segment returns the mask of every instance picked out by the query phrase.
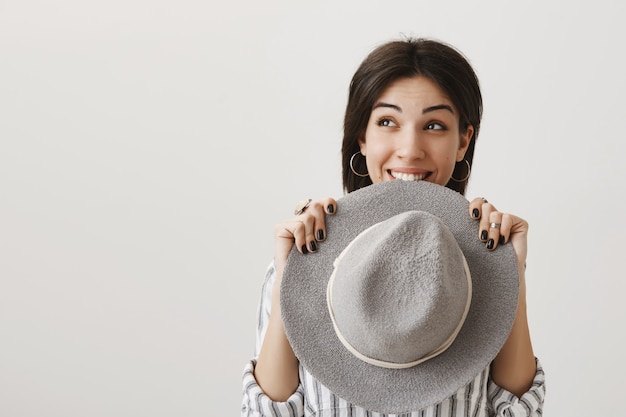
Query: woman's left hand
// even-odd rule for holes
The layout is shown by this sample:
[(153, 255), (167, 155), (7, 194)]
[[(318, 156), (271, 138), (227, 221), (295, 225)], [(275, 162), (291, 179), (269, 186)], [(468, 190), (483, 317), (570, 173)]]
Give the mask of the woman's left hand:
[(479, 222), (479, 239), (484, 242), (487, 250), (495, 250), (497, 246), (510, 242), (513, 246), (517, 258), (520, 283), (516, 315), (508, 337), (500, 351), (491, 364), (491, 377), (495, 384), (521, 398), (531, 388), (536, 372), (536, 363), (529, 332), (526, 305), (525, 265), (527, 253), (527, 246), (528, 222), (514, 215), (500, 212), (484, 198), (476, 198), (469, 203), (469, 215)]
[(478, 238), (483, 242), (488, 250), (495, 250), (498, 246), (509, 242), (512, 244), (517, 256), (518, 266), (522, 272), (526, 261), (527, 251), (527, 243), (528, 223), (523, 219), (511, 214), (498, 211), (495, 206), (483, 198), (476, 198), (470, 202), (469, 209), (469, 213), (471, 217), (479, 222), (479, 234)]

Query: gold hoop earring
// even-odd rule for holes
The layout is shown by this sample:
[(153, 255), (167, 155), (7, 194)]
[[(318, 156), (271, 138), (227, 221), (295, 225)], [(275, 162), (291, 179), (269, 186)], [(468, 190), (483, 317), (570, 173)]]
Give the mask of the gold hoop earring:
[[(357, 173), (353, 166), (353, 161), (355, 157), (357, 154), (361, 154), (362, 155), (360, 151), (354, 153), (351, 158), (349, 164), (351, 169), (354, 174), (360, 177), (366, 177), (370, 174), (367, 172), (364, 174)], [(365, 156), (362, 157), (365, 158)]]
[(457, 179), (452, 176), (451, 175), (451, 180), (452, 180), (459, 183), (465, 182), (469, 177), (471, 173), (471, 167), (470, 162), (464, 159), (463, 161), (466, 163), (467, 167), (467, 172), (466, 176), (462, 179)]

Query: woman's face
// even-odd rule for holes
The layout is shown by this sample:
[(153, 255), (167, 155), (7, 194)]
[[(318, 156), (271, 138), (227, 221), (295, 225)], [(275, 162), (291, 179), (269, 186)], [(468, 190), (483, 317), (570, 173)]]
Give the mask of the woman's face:
[(373, 183), (377, 183), (398, 179), (409, 181), (423, 180), (446, 186), (451, 176), (456, 162), (463, 160), (474, 128), (469, 126), (465, 133), (459, 132), (459, 114), (452, 102), (434, 82), (422, 75), (411, 78), (403, 78), (391, 83), (374, 104), (366, 129), (364, 141), (360, 142), (361, 153), (365, 156), (369, 175)]

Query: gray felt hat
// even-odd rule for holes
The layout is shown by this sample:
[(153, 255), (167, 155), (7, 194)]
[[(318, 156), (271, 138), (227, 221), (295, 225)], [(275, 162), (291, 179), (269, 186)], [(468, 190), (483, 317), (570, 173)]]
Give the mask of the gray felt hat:
[(426, 182), (392, 181), (368, 186), (339, 198), (336, 214), (326, 218), (327, 239), (316, 252), (303, 255), (294, 249), (289, 256), (281, 286), (281, 310), (287, 336), (299, 361), (318, 380), (341, 398), (366, 409), (383, 413), (399, 413), (419, 410), (439, 402), (453, 394), (476, 377), (495, 357), (509, 334), (516, 312), (519, 281), (516, 257), (511, 244), (501, 245), (491, 253), (478, 238), (478, 221), (470, 219), (467, 200), (456, 191)]

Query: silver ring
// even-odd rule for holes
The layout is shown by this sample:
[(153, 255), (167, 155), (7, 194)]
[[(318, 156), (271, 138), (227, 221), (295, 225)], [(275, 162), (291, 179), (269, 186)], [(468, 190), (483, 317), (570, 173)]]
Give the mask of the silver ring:
[(310, 199), (302, 200), (297, 204), (295, 209), (294, 211), (294, 215), (298, 215), (302, 214), (312, 201), (312, 199), (308, 198)]
[(501, 225), (500, 223), (491, 222), (490, 224), (490, 228), (497, 229), (499, 229)]

